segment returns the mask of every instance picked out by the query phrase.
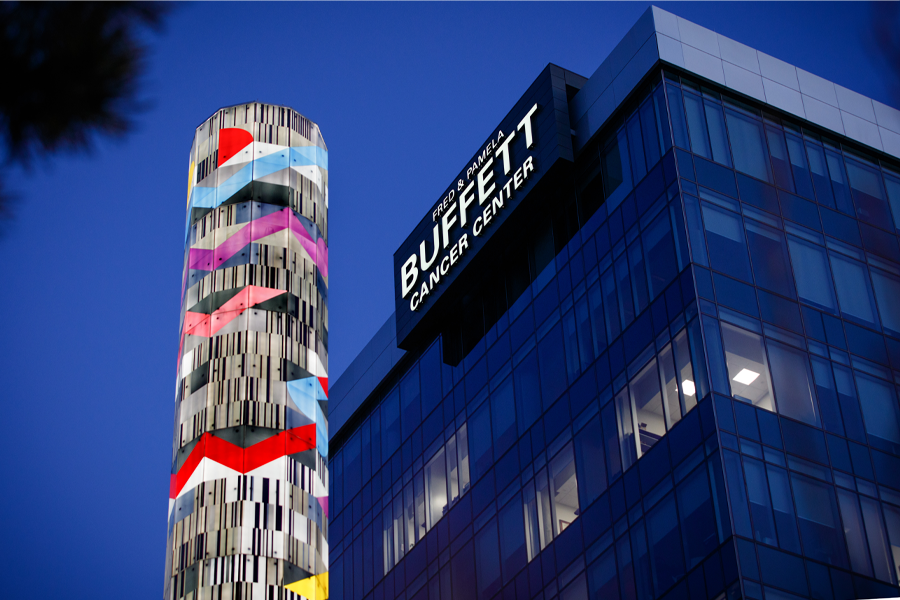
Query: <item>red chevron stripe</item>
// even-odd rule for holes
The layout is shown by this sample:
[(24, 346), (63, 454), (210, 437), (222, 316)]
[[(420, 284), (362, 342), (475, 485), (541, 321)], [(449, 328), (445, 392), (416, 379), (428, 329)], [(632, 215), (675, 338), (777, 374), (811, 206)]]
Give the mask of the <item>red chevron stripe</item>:
[(316, 448), (316, 424), (310, 424), (279, 433), (247, 448), (242, 448), (210, 433), (204, 433), (186, 460), (176, 473), (170, 476), (170, 498), (176, 498), (205, 457), (233, 470), (243, 473), (249, 472), (284, 456)]

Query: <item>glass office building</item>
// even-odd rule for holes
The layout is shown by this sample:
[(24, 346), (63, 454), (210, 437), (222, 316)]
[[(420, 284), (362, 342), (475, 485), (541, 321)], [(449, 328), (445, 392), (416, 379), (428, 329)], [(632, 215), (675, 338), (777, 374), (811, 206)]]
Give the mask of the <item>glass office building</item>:
[(333, 387), (331, 421), (331, 597), (372, 600), (607, 599), (837, 600), (899, 596), (900, 526), (900, 112), (653, 7), (588, 80), (550, 64), (464, 168), (395, 256), (396, 311)]
[(164, 599), (314, 599), (327, 598), (328, 530), (327, 349), (328, 345), (327, 148), (317, 125), (286, 106), (249, 102), (220, 109), (196, 129), (190, 153), (180, 336), (178, 356)]

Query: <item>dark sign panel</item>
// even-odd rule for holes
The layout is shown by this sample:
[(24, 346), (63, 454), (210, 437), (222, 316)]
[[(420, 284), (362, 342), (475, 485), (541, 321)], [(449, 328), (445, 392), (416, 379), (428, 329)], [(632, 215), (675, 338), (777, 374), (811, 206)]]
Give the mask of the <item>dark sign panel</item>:
[(430, 319), (429, 314), (441, 301), (466, 267), (478, 260), (479, 252), (497, 233), (529, 193), (553, 168), (559, 160), (572, 161), (572, 146), (563, 70), (550, 64), (536, 80), (471, 159), (465, 164), (459, 174), (394, 255), (395, 298), (398, 346), (406, 348)]

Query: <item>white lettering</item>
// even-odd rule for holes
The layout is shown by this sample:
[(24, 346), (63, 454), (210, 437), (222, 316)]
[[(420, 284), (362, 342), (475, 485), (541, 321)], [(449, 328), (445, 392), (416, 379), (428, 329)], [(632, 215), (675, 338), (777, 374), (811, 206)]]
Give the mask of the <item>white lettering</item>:
[(522, 169), (521, 167), (515, 171), (514, 176), (514, 184), (515, 190), (520, 189), (524, 183), (524, 179), (522, 175)]
[(492, 168), (493, 162), (493, 157), (489, 157), (483, 168), (478, 174), (478, 178), (479, 204), (482, 205), (488, 199), (495, 189), (496, 187), (495, 183), (491, 182), (489, 188), (485, 185), (494, 177), (494, 172)]
[(529, 156), (524, 163), (523, 166), (524, 177), (527, 178), (530, 172), (534, 172), (533, 157)]
[(503, 189), (508, 200), (511, 196), (511, 191), (512, 179), (509, 179), (504, 186)]
[[(467, 209), (472, 203), (473, 205), (475, 199), (473, 193), (473, 189), (476, 183), (471, 182), (461, 194), (459, 203), (460, 207), (460, 226), (463, 227), (467, 224)], [(446, 248), (446, 237), (444, 247)]]
[(504, 171), (504, 175), (508, 175), (510, 171), (510, 161), (509, 144), (516, 137), (516, 132), (514, 129), (500, 146), (495, 155), (496, 157), (500, 157), (502, 154)]
[(457, 219), (455, 215), (455, 211), (451, 209), (444, 213), (442, 217), (442, 222), (443, 242), (442, 246), (445, 250), (449, 245), (449, 233), (450, 227), (456, 223)]
[(493, 214), (497, 214), (500, 209), (504, 207), (504, 203), (501, 194), (501, 196), (495, 197), (492, 201)]
[(440, 283), (441, 276), (440, 271), (436, 269), (430, 273), (429, 278), (429, 282), (430, 290), (433, 291), (435, 285)]
[(459, 240), (457, 245), (458, 245), (460, 255), (462, 255), (464, 249), (468, 249), (468, 238), (467, 234), (463, 234)]
[(454, 245), (450, 250), (450, 262), (451, 266), (456, 264), (459, 258), (458, 250), (458, 246)]
[(493, 216), (490, 204), (484, 208), (482, 215), (485, 227), (489, 225)]
[(449, 263), (450, 257), (445, 255), (440, 264), (440, 271), (442, 275), (446, 275), (449, 270), (450, 265)]
[(524, 128), (526, 140), (526, 148), (532, 148), (534, 143), (532, 131), (532, 117), (539, 107), (535, 103), (526, 115), (518, 125), (516, 129), (520, 130)]
[(410, 303), (410, 308), (412, 311), (416, 311), (419, 309), (420, 305), (419, 301), (418, 292), (414, 293), (413, 294)]
[(405, 298), (414, 287), (418, 278), (419, 270), (416, 265), (417, 261), (417, 256), (413, 253), (404, 264), (401, 271), (402, 279), (402, 297)]
[(420, 244), (419, 253), (421, 269), (426, 272), (432, 265), (437, 258), (440, 241), (439, 238), (439, 225), (436, 224), (433, 229), (433, 251), (430, 259), (426, 259), (426, 248), (427, 240), (423, 240)]
[(483, 228), (482, 221), (482, 217), (477, 217), (473, 225), (473, 233), (476, 237), (480, 236)]

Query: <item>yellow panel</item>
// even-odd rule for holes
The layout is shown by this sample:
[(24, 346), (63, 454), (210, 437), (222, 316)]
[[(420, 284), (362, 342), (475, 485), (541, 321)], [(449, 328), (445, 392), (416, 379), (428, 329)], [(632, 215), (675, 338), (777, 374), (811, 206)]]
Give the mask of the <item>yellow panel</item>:
[(187, 196), (187, 205), (189, 205), (190, 201), (191, 194), (193, 186), (194, 176), (195, 163), (192, 161), (190, 165), (189, 172), (189, 182)]
[(310, 600), (327, 600), (328, 596), (328, 571), (327, 572), (303, 579), (285, 586), (285, 588)]

